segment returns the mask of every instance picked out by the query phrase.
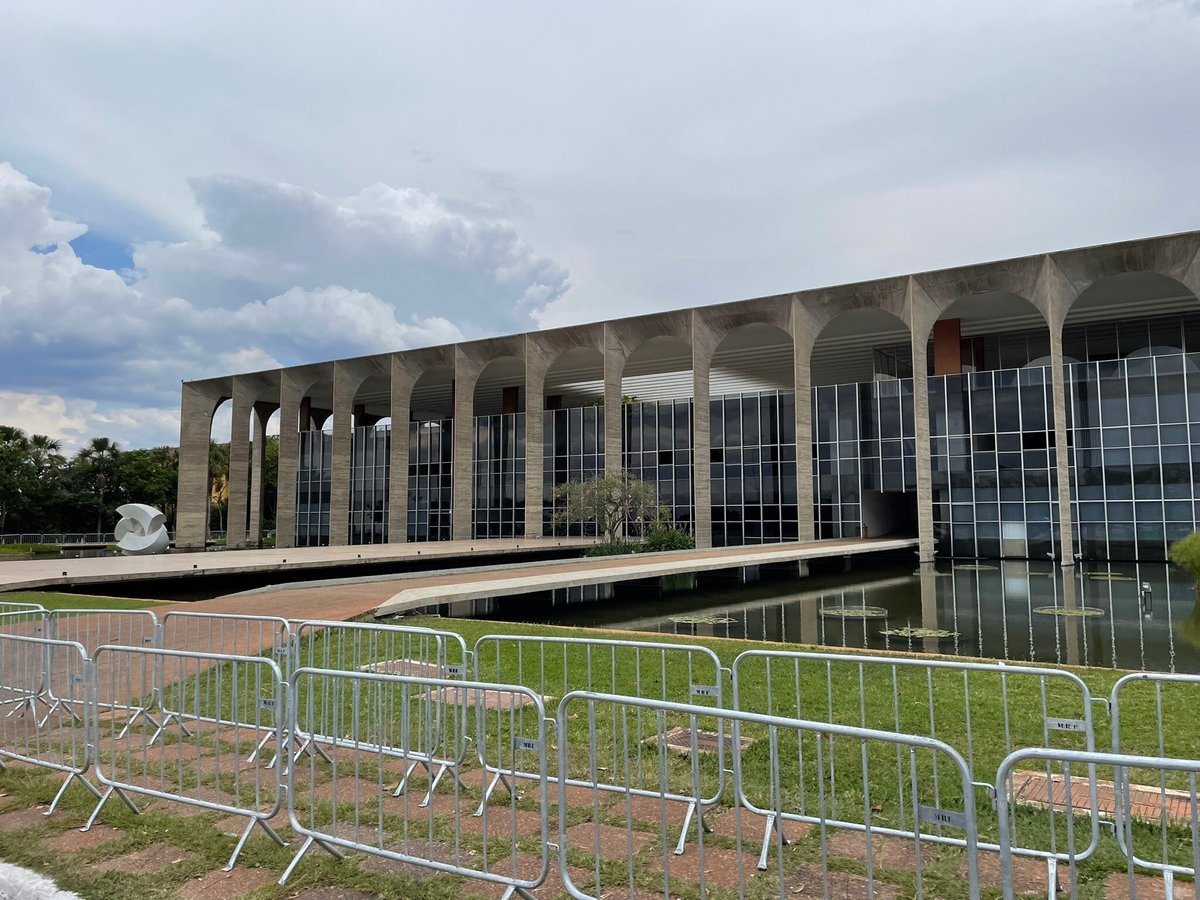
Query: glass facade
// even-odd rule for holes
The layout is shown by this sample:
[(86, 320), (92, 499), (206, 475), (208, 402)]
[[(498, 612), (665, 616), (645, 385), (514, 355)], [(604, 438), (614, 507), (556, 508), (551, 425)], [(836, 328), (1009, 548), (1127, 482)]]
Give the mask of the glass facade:
[(332, 438), (332, 434), (320, 431), (304, 431), (299, 433), (299, 465), (297, 477), (297, 496), (295, 542), (296, 547), (329, 545)]
[(1050, 375), (1049, 368), (1031, 368), (934, 377), (929, 378), (932, 476), (935, 532), (938, 555), (992, 558), (1046, 558), (1056, 550), (1058, 517)]
[(391, 433), (390, 428), (361, 427), (354, 430), (352, 448), (351, 492), (349, 524), (351, 544), (365, 544), (386, 543), (388, 534), (388, 505)]
[(1200, 473), (1200, 353), (1174, 354), (1075, 364), (1067, 367), (1067, 388), (1072, 436), (1072, 507), (1078, 549), (1085, 558), (1165, 560), (1167, 545), (1191, 533), (1200, 522), (1200, 493), (1196, 483)]
[[(688, 400), (631, 402), (623, 405), (624, 467), (643, 481), (656, 486), (660, 508), (667, 511), (677, 526), (691, 530), (693, 520), (692, 461), (692, 402)], [(631, 532), (637, 533), (638, 523), (631, 523)]]
[(591, 406), (543, 411), (543, 535), (595, 535), (595, 523), (569, 521), (555, 525), (555, 516), (558, 510), (554, 501), (555, 490), (562, 484), (585, 481), (603, 474), (605, 464), (604, 441), (604, 406)]
[(409, 450), (407, 516), (407, 538), (408, 542), (452, 540), (453, 480), (452, 473), (453, 451), (453, 419), (409, 422)]
[(477, 538), (519, 537), (525, 535), (525, 413), (475, 417), (473, 520), (473, 535)]
[[(1084, 559), (1162, 561), (1170, 544), (1200, 526), (1200, 312), (1066, 326), (1063, 332), (1072, 513), (1077, 551)], [(928, 378), (933, 517), (939, 556), (1044, 559), (1057, 552), (1058, 505), (1048, 339), (1043, 330), (965, 338), (966, 372)], [(916, 480), (913, 378), (879, 376), (872, 382), (816, 386), (812, 391), (814, 527), (819, 539), (914, 533)], [(793, 393), (784, 390), (711, 397), (711, 457), (703, 463), (711, 480), (713, 544), (720, 546), (796, 540), (803, 511), (798, 508)], [(660, 504), (682, 527), (692, 528), (694, 509), (692, 401), (684, 399), (623, 403), (623, 466), (657, 489)], [(525, 535), (525, 413), (476, 417), (474, 424), (472, 535), (481, 538)], [(409, 423), (408, 538), (411, 542), (452, 538), (452, 419)], [(544, 447), (542, 532), (553, 533), (555, 487), (604, 472), (604, 408), (589, 406), (543, 411)], [(354, 431), (349, 542), (372, 543), (388, 540), (389, 430), (365, 428)], [(309, 546), (329, 544), (331, 434), (301, 432), (295, 543)], [(875, 366), (903, 370), (898, 353), (877, 352)], [(558, 526), (562, 534), (590, 534), (587, 522)]]
[(886, 496), (916, 491), (912, 378), (874, 381), (870, 383), (816, 387), (812, 391), (814, 521), (817, 538), (861, 537), (864, 525), (864, 501), (872, 505), (886, 500)]
[(710, 461), (713, 546), (771, 543), (798, 539), (798, 520), (794, 392), (768, 392), (724, 395), (710, 399)]

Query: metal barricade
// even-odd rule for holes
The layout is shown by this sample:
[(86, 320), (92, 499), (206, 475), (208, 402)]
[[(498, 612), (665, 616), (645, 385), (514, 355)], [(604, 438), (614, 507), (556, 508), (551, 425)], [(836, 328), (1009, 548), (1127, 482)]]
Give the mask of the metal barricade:
[[(0, 706), (13, 705), (14, 709), (0, 720), (0, 757), (61, 772), (67, 776), (45, 814), (53, 813), (70, 784), (77, 781), (98, 798), (101, 793), (85, 776), (93, 760), (86, 719), (71, 713), (72, 707), (85, 710), (88, 687), (92, 677), (92, 663), (79, 643), (0, 632)], [(52, 708), (38, 720), (36, 702), (51, 691), (65, 701)]]
[[(1072, 673), (1061, 669), (882, 655), (755, 650), (739, 654), (733, 665), (733, 705), (738, 710), (919, 735), (946, 742), (964, 756), (976, 787), (996, 792), (987, 780), (1004, 756), (1023, 746), (1094, 750), (1093, 703), (1087, 684)], [(1014, 848), (1013, 852), (1046, 860), (1049, 884), (1055, 884), (1057, 862), (1068, 858), (1058, 845), (1073, 822), (1064, 821), (1049, 804), (1049, 830), (1033, 845)], [(998, 850), (998, 824), (990, 814), (979, 822), (979, 848)], [(1099, 816), (1093, 814), (1088, 828), (1089, 839), (1079, 859), (1093, 852), (1099, 839)], [(739, 800), (753, 810), (763, 810), (763, 799), (743, 795)], [(1039, 784), (1044, 793), (1054, 790), (1048, 768)], [(937, 769), (932, 774), (935, 806), (941, 791)], [(903, 778), (903, 760), (896, 758), (895, 781)], [(767, 833), (779, 823), (768, 815)], [(1086, 788), (1095, 799), (1095, 779)]]
[[(1146, 891), (1139, 892), (1137, 869), (1142, 868), (1162, 873), (1162, 884), (1149, 890), (1149, 896), (1174, 898), (1175, 875), (1192, 875), (1200, 869), (1200, 807), (1197, 790), (1200, 760), (1113, 753), (1030, 748), (1012, 752), (999, 767), (995, 782), (1001, 793), (998, 808), (1001, 837), (1001, 875), (1006, 899), (1014, 897), (1012, 881), (1015, 836), (1021, 818), (1031, 827), (1039, 827), (1030, 817), (1037, 814), (1021, 796), (1019, 780), (1027, 769), (1020, 766), (1031, 763), (1038, 769), (1056, 767), (1062, 771), (1055, 776), (1061, 786), (1054, 801), (1077, 815), (1087, 814), (1080, 804), (1077, 772), (1112, 774), (1114, 789), (1110, 807), (1113, 812), (1115, 839), (1127, 859), (1123, 885), (1107, 884), (1106, 897), (1126, 888), (1129, 897), (1148, 896)], [(1146, 789), (1143, 797), (1129, 775), (1137, 771), (1156, 773), (1155, 781), (1181, 784), (1182, 789)], [(1087, 859), (1069, 842), (1066, 857), (1073, 897), (1078, 880), (1077, 864)], [(1140, 856), (1155, 844), (1161, 855), (1157, 862)], [(1094, 798), (1086, 797), (1082, 801), (1095, 806)]]
[[(278, 843), (286, 844), (268, 823), (281, 809), (283, 787), (279, 770), (245, 763), (246, 754), (264, 731), (273, 730), (277, 741), (281, 736), (286, 687), (277, 664), (268, 658), (142, 647), (107, 645), (96, 649), (91, 700), (97, 777), (105, 789), (84, 830), (91, 827), (109, 798), (115, 794), (135, 813), (139, 811), (130, 795), (169, 800), (249, 819), (225, 868), (231, 869), (256, 824)], [(135, 717), (151, 696), (160, 692), (165, 706), (178, 712), (180, 718), (153, 744), (145, 732), (130, 729), (119, 712)], [(197, 723), (190, 730), (180, 727), (182, 721)]]
[[(1194, 878), (1200, 867), (1197, 863), (1200, 844), (1193, 840), (1190, 854), (1179, 838), (1181, 798), (1190, 798), (1190, 816), (1196, 816), (1196, 772), (1149, 762), (1117, 770), (1112, 783), (1116, 809), (1130, 813), (1130, 827), (1115, 829), (1123, 851), (1134, 867), (1162, 873), (1168, 885), (1168, 897), (1176, 874)], [(1111, 691), (1112, 753), (1134, 756), (1148, 755), (1158, 760), (1165, 758), (1188, 759), (1196, 757), (1196, 706), (1200, 699), (1200, 675), (1157, 673), (1131, 673), (1118, 680)]]
[[(435, 678), (465, 677), (469, 669), (470, 654), (462, 637), (454, 632), (412, 626), (320, 620), (306, 620), (295, 625), (294, 666), (351, 672), (360, 671)], [(464, 746), (462, 757), (452, 762), (444, 761), (431, 768), (429, 749), (411, 748), (409, 764), (397, 780), (393, 794), (399, 797), (412, 773), (420, 766), (429, 773), (429, 786), (423, 806), (427, 804), (446, 773), (454, 775), (467, 754)], [(313, 707), (306, 710), (307, 719), (314, 725), (298, 743), (295, 759), (307, 751), (325, 755), (321, 745), (330, 743), (335, 732), (316, 724), (330, 715), (330, 709)], [(436, 746), (441, 724), (436, 718), (429, 726), (430, 743)], [(321, 695), (309, 694), (304, 702), (317, 705), (324, 702)], [(440, 717), (443, 708), (434, 705), (429, 711)]]
[[(34, 683), (24, 680), (25, 673), (15, 669), (13, 674), (20, 674), (23, 679), (11, 684), (4, 680), (8, 673), (0, 669), (0, 694), (6, 699), (0, 700), (0, 710), (9, 706), (13, 707), (5, 715), (10, 716), (27, 712), (37, 716), (39, 701), (49, 708), (53, 707), (53, 701), (47, 698), (48, 687), (44, 675)], [(13, 602), (2, 602), (0, 606), (0, 633), (44, 638), (49, 636), (48, 613), (40, 604)]]
[[(487, 635), (477, 640), (473, 651), (476, 680), (516, 684), (529, 688), (543, 698), (561, 697), (574, 690), (591, 690), (633, 697), (687, 703), (711, 702), (715, 707), (723, 706), (725, 673), (716, 654), (707, 647), (691, 644), (675, 644), (646, 641), (539, 636)], [(717, 802), (725, 789), (724, 741), (718, 735), (705, 737), (714, 742), (720, 765), (716, 781), (702, 798), (688, 798), (675, 852), (682, 855), (694, 816), (702, 831), (705, 827), (703, 811)], [(496, 787), (501, 784), (512, 794), (515, 781), (534, 777), (530, 772), (518, 768), (511, 770), (488, 770), (492, 776), (477, 814), (482, 815)], [(608, 771), (619, 772), (621, 763), (615, 742)], [(568, 784), (574, 784), (571, 773), (551, 771), (552, 781), (565, 778)], [(648, 749), (644, 742), (638, 741), (635, 766)], [(624, 788), (615, 782), (610, 789), (616, 793)]]
[[(524, 687), (441, 678), (301, 667), (290, 678), (289, 728), (298, 736), (312, 735), (316, 728), (328, 733), (327, 763), (313, 755), (289, 768), (287, 797), (291, 827), (306, 839), (278, 883), (286, 883), (303, 856), (316, 845), (339, 857), (345, 850), (358, 851), (508, 887), (504, 896), (526, 896), (546, 879), (550, 853), (546, 784), (547, 723), (540, 697)], [(406, 784), (398, 796), (389, 796), (389, 765), (426, 753), (432, 765), (456, 765), (469, 737), (491, 768), (512, 768), (517, 752), (537, 755), (533, 768), (540, 789), (536, 801), (519, 802), (514, 795), (505, 809), (479, 821), (470, 815), (478, 795), (458, 780), (431, 805), (416, 800)], [(539, 724), (533, 732), (525, 731), (516, 710), (526, 710)]]
[[(642, 698), (573, 690), (561, 699), (557, 710), (558, 770), (584, 774), (559, 781), (559, 853), (561, 878), (571, 896), (583, 900), (620, 896), (743, 896), (791, 898), (798, 894), (831, 897), (945, 896), (940, 886), (926, 886), (926, 856), (954, 830), (961, 853), (961, 878), (971, 899), (979, 896), (974, 796), (966, 760), (949, 744), (926, 737)], [(760, 794), (770, 800), (764, 810), (752, 811), (739, 804), (713, 815), (715, 834), (698, 831), (694, 859), (677, 862), (668, 850), (672, 803), (682, 796), (697, 804), (717, 782), (717, 755), (702, 737), (706, 732), (726, 735), (733, 782), (739, 794)], [(785, 859), (782, 832), (768, 834), (766, 852), (777, 851), (773, 874), (756, 872), (764, 817), (812, 822), (815, 834), (802, 858)], [(846, 852), (844, 838), (858, 840), (863, 867), (850, 872), (829, 865), (830, 857)], [(615, 742), (624, 760), (617, 771), (606, 771), (600, 749)], [(904, 762), (905, 778), (897, 792), (888, 782), (898, 752)], [(933, 770), (941, 770), (940, 800), (933, 801)], [(812, 791), (812, 803), (805, 807), (805, 790)], [(945, 850), (938, 858), (939, 869), (947, 863)]]
[[(151, 610), (55, 609), (48, 613), (49, 635), (57, 640), (75, 641), (81, 644), (95, 661), (95, 651), (102, 645), (117, 645), (137, 647), (156, 647), (159, 639), (158, 618)], [(137, 700), (141, 705), (133, 708), (111, 707), (110, 712), (132, 712), (126, 727), (130, 727), (143, 718), (156, 727), (160, 724), (152, 712), (157, 702), (157, 695), (152, 690)], [(56, 704), (62, 701), (51, 693), (50, 702)]]
[[(159, 644), (162, 648), (256, 657), (267, 652), (279, 668), (285, 681), (292, 667), (293, 635), (288, 621), (280, 617), (196, 612), (171, 610), (161, 617)], [(172, 722), (187, 732), (187, 725), (181, 712), (168, 707), (160, 701), (161, 718), (159, 734)], [(253, 762), (276, 734), (272, 727), (260, 739), (246, 761)], [(284, 717), (282, 708), (279, 712), (281, 721)], [(156, 733), (150, 743), (159, 739)]]

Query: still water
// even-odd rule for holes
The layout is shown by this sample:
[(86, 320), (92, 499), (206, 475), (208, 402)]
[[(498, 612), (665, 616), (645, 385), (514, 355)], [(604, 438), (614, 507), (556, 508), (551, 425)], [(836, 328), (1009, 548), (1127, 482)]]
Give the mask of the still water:
[(1200, 672), (1200, 613), (1192, 581), (1166, 565), (1083, 564), (1075, 571), (1054, 571), (1049, 564), (1010, 562), (945, 563), (918, 573), (910, 567), (879, 567), (847, 575), (765, 580), (755, 584), (704, 585), (671, 591), (590, 589), (506, 598), (441, 607), (442, 614), (587, 627), (601, 627), (676, 635), (712, 636), (823, 645), (833, 647), (941, 653), (958, 656), (1191, 673)]

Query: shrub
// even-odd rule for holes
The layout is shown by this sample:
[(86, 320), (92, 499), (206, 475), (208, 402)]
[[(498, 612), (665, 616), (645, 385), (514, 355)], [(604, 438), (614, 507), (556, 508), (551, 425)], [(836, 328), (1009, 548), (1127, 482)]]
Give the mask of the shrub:
[(626, 541), (607, 541), (588, 547), (584, 552), (584, 557), (599, 557), (621, 555), (637, 552), (639, 548), (635, 545)]
[(1171, 545), (1169, 549), (1169, 556), (1172, 562), (1189, 573), (1200, 591), (1200, 531), (1196, 531)]
[(639, 552), (657, 552), (694, 549), (695, 545), (694, 539), (688, 531), (666, 524), (656, 524), (650, 529), (641, 545), (637, 548)]

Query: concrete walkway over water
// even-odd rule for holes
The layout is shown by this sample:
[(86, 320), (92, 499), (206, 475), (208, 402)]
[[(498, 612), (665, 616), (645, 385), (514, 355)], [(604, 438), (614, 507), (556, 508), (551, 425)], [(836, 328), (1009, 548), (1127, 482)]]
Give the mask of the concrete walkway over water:
[(543, 553), (556, 549), (583, 548), (595, 543), (593, 539), (539, 538), (535, 539), (497, 539), (458, 541), (185, 553), (172, 553), (150, 556), (109, 556), (86, 558), (54, 558), (0, 562), (0, 591), (92, 585), (210, 575), (229, 575), (273, 572), (282, 570), (345, 568), (358, 565), (409, 564), (419, 560)]
[(811, 542), (745, 546), (548, 562), (501, 572), (465, 572), (454, 575), (429, 575), (413, 579), (378, 608), (376, 616), (385, 616), (444, 602), (478, 599), (558, 589), (775, 564), (803, 562), (818, 559), (884, 552), (895, 552), (919, 546), (917, 539), (837, 539)]

